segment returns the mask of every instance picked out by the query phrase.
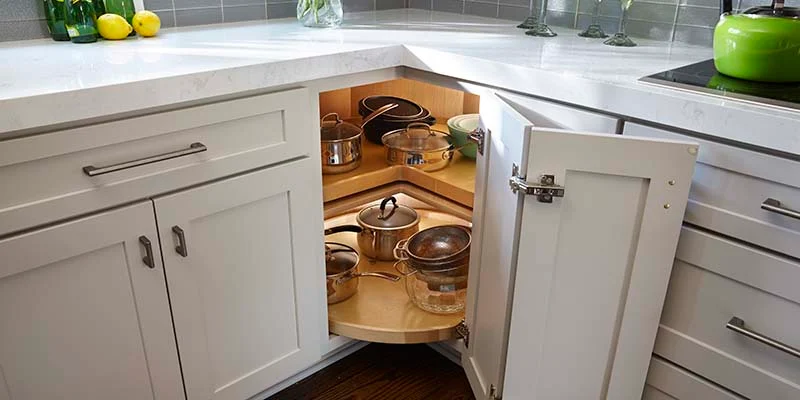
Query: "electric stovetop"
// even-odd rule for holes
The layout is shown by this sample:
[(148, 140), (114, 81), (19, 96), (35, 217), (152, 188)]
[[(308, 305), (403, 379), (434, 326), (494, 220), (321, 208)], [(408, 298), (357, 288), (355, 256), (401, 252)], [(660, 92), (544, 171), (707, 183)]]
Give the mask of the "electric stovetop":
[(732, 98), (760, 104), (765, 104), (800, 110), (800, 83), (766, 83), (743, 80), (727, 76), (717, 72), (712, 59), (662, 72), (639, 79), (648, 83), (718, 96), (725, 98)]

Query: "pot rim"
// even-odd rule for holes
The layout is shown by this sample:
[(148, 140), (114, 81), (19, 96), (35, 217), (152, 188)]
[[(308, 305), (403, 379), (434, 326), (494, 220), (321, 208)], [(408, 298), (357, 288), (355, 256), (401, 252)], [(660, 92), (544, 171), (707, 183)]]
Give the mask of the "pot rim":
[[(320, 138), (321, 143), (326, 144), (342, 143), (345, 142), (353, 141), (358, 138), (359, 138), (364, 134), (364, 130), (362, 127), (344, 120), (340, 119), (339, 114), (334, 112), (324, 115), (320, 120), (320, 130), (325, 129), (330, 129), (335, 127), (339, 125), (349, 125), (358, 130), (356, 134), (345, 138), (339, 139), (324, 139)], [(335, 117), (335, 121), (331, 121), (335, 125), (327, 128), (323, 126), (325, 123), (327, 117)]]
[[(391, 136), (401, 134), (408, 131), (409, 127), (414, 126), (410, 123), (407, 127), (390, 131), (385, 133), (381, 137), (381, 142), (390, 150), (424, 154), (435, 153), (448, 152), (455, 149), (453, 143), (449, 141), (448, 145), (432, 149), (418, 149), (392, 145), (387, 142)], [(452, 140), (452, 136), (447, 132), (432, 128), (426, 124), (428, 130), (432, 135), (436, 135), (433, 132), (441, 134)]]
[(384, 227), (372, 225), (366, 222), (361, 218), (363, 213), (370, 209), (374, 207), (379, 207), (376, 205), (366, 207), (359, 211), (357, 215), (356, 222), (363, 228), (367, 228), (379, 231), (389, 232), (398, 231), (409, 228), (415, 226), (419, 224), (420, 220), (419, 214), (412, 208), (407, 206), (401, 205), (396, 206), (398, 207), (403, 207), (408, 209), (414, 214), (415, 218), (412, 222), (408, 224), (395, 227)]
[(348, 274), (351, 274), (358, 269), (357, 268), (360, 263), (360, 255), (356, 249), (351, 246), (338, 242), (329, 242), (327, 241), (323, 243), (326, 245), (335, 245), (343, 247), (353, 251), (356, 257), (356, 261), (354, 265), (348, 269), (338, 273), (334, 274), (327, 274), (326, 270), (326, 279), (337, 279), (342, 277)]
[[(406, 246), (403, 250), (409, 257), (409, 259), (416, 260), (423, 262), (438, 263), (447, 263), (455, 261), (467, 251), (471, 248), (472, 234), (471, 229), (463, 225), (457, 224), (447, 224), (445, 225), (439, 225), (427, 228), (415, 233), (408, 238), (406, 242)], [(467, 234), (469, 239), (465, 247), (457, 252), (445, 257), (431, 258), (416, 256), (408, 249), (408, 245), (413, 239), (417, 235), (428, 230), (443, 227), (455, 227), (464, 230)]]

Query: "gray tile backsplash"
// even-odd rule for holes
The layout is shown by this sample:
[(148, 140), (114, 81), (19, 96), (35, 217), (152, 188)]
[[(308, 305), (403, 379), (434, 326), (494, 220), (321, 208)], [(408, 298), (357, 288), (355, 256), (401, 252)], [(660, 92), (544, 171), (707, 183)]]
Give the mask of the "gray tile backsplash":
[[(719, 0), (636, 0), (629, 11), (627, 29), (632, 36), (661, 40), (685, 42), (710, 46), (719, 11)], [(163, 27), (185, 26), (226, 22), (233, 22), (294, 17), (297, 0), (143, 0), (146, 8), (157, 13), (161, 19)], [(401, 8), (413, 8), (500, 18), (512, 21), (521, 21), (531, 13), (531, 0), (342, 0), (344, 12), (352, 12)], [(18, 40), (48, 37), (41, 0), (0, 0), (0, 41)], [(547, 22), (551, 25), (581, 29), (590, 23), (594, 7), (594, 0), (548, 0)], [(618, 0), (605, 0), (601, 2), (599, 23), (610, 34), (616, 32), (621, 11)], [(765, 0), (732, 0), (736, 10), (769, 3)], [(534, 0), (536, 6), (542, 0)]]

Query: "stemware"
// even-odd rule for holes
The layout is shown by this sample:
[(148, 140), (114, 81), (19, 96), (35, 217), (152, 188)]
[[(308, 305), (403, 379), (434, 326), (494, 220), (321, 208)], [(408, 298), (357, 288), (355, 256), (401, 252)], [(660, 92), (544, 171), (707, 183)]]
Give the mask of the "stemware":
[(603, 0), (594, 0), (594, 9), (592, 17), (591, 24), (583, 31), (577, 34), (582, 37), (593, 38), (607, 38), (608, 36), (603, 30), (598, 21), (600, 6)]
[(529, 9), (530, 14), (523, 22), (518, 25), (517, 24), (517, 28), (524, 29), (532, 29), (536, 27), (537, 23), (537, 19), (534, 14), (535, 10), (534, 4), (534, 0), (530, 0)]
[(538, 20), (539, 22), (531, 29), (525, 32), (526, 35), (545, 37), (553, 37), (558, 35), (546, 24), (547, 0), (542, 0), (540, 3), (540, 11)]
[(631, 47), (636, 46), (636, 43), (631, 40), (625, 32), (625, 29), (627, 13), (633, 2), (633, 0), (620, 0), (620, 2), (622, 13), (620, 17), (618, 32), (612, 37), (603, 42), (604, 44), (612, 46), (616, 46)]

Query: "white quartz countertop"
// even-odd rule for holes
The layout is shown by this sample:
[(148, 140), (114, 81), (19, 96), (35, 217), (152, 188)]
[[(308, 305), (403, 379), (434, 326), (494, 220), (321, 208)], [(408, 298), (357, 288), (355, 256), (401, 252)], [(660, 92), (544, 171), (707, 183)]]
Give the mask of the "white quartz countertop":
[(165, 30), (156, 38), (137, 38), (119, 42), (105, 41), (81, 46), (44, 39), (0, 44), (0, 133), (34, 130), (38, 127), (134, 111), (347, 74), (404, 66), (503, 88), (639, 120), (694, 131), (796, 155), (800, 154), (800, 111), (653, 86), (637, 80), (643, 76), (711, 58), (710, 48), (638, 39), (639, 47), (615, 48), (602, 45), (601, 41), (576, 37), (577, 31), (557, 27), (558, 38), (535, 38), (526, 36), (509, 21), (409, 9), (347, 14), (343, 26), (334, 30), (305, 29), (292, 19)]

